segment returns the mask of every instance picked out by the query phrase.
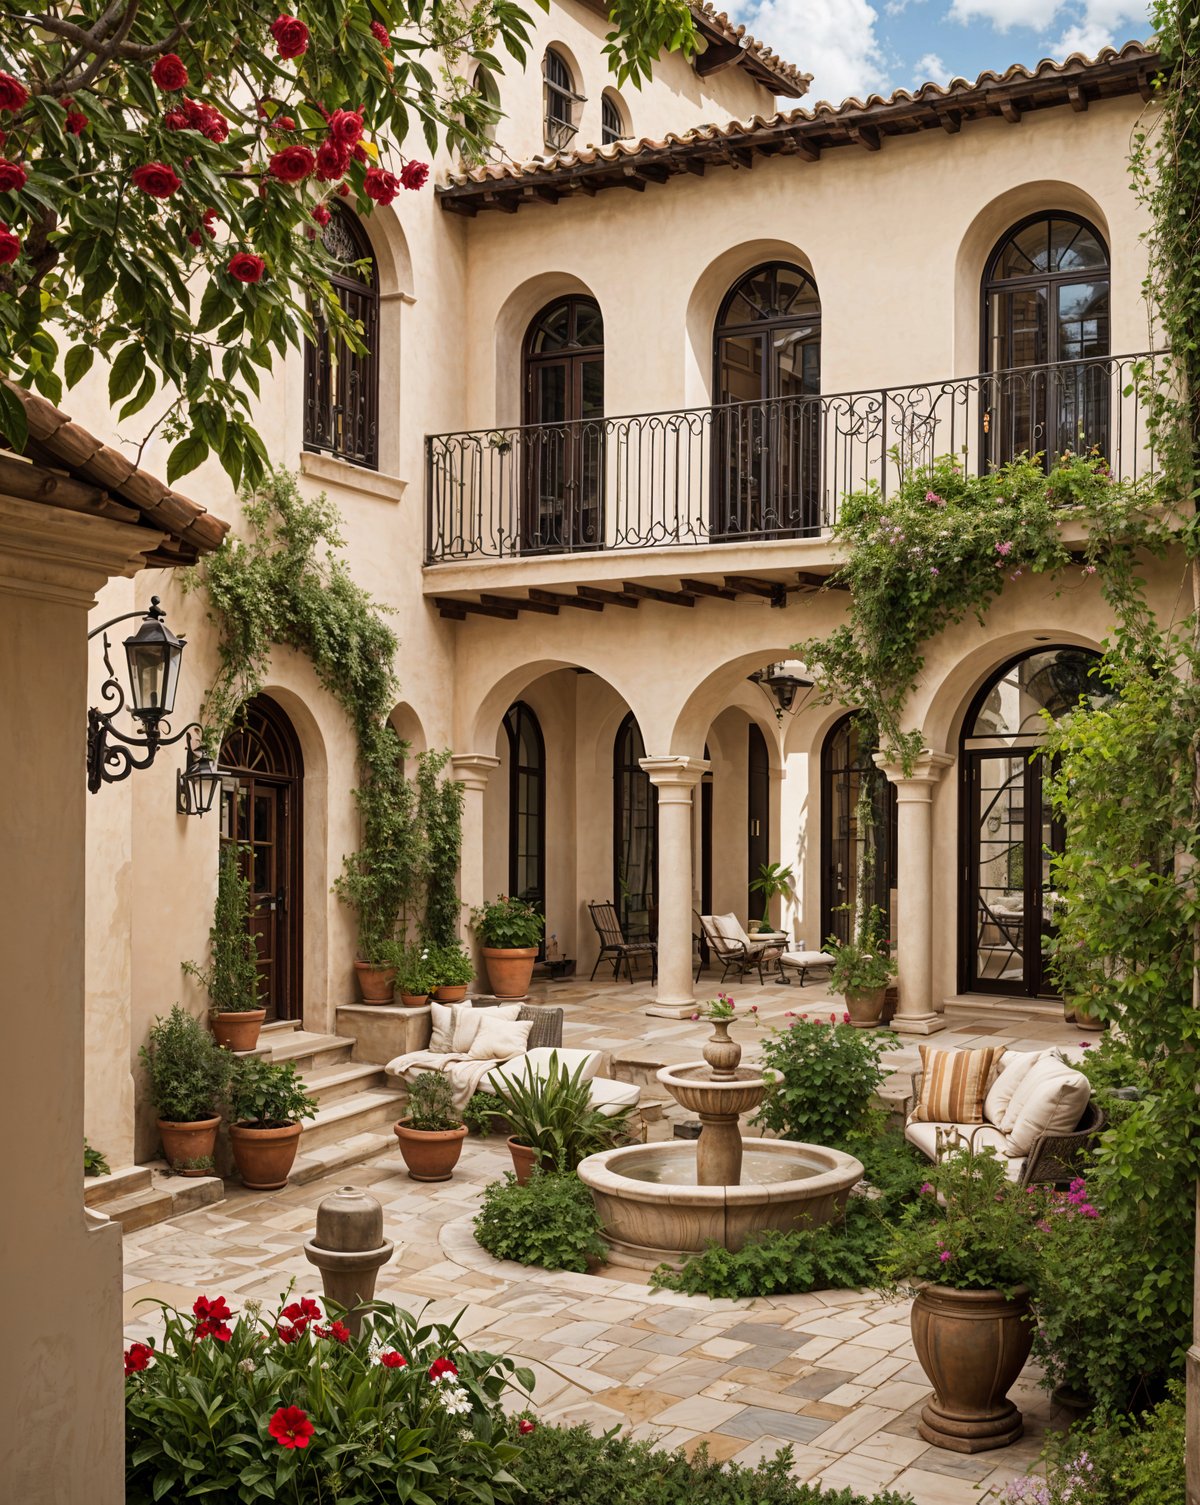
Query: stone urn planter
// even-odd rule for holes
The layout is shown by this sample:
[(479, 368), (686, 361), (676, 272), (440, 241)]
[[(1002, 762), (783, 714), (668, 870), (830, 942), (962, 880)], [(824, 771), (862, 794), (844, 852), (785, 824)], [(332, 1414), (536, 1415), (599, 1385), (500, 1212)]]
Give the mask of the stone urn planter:
[(1021, 1413), (1006, 1396), (1029, 1355), (1033, 1338), (1029, 1290), (1021, 1286), (1010, 1299), (997, 1290), (960, 1290), (934, 1283), (921, 1289), (913, 1304), (910, 1318), (913, 1341), (921, 1367), (933, 1385), (934, 1395), (922, 1410), (918, 1428), (921, 1437), (933, 1445), (963, 1453), (977, 1453), (1006, 1446), (1018, 1440), (1024, 1431)]
[(709, 1037), (702, 1049), (703, 1058), (712, 1070), (713, 1080), (733, 1080), (742, 1057), (742, 1045), (730, 1038), (728, 1032), (732, 1019), (713, 1019), (713, 1034)]
[(493, 995), (500, 999), (517, 1000), (527, 996), (538, 951), (536, 946), (517, 948), (494, 948), (483, 946), (481, 950), (484, 958)]
[(262, 1025), (266, 1016), (266, 1008), (235, 1012), (213, 1012), (210, 1016), (211, 1029), (218, 1044), (238, 1053), (253, 1051), (257, 1045)]
[(220, 1117), (188, 1122), (172, 1122), (159, 1119), (157, 1125), (165, 1157), (173, 1172), (182, 1176), (197, 1177), (213, 1174), (213, 1164)]
[(402, 1120), (393, 1126), (410, 1178), (422, 1182), (448, 1181), (460, 1157), (464, 1141), (468, 1131), (465, 1124), (453, 1129), (438, 1131), (416, 1130)]
[(393, 1001), (394, 983), (397, 969), (393, 966), (389, 967), (379, 967), (356, 959), (354, 964), (362, 1001), (366, 1004), (389, 1004)]
[(231, 1125), (229, 1132), (234, 1161), (244, 1184), (251, 1189), (273, 1190), (285, 1187), (297, 1153), (302, 1127), (300, 1123), (290, 1123), (276, 1128), (253, 1128), (238, 1124)]
[(1078, 1029), (1093, 1032), (1101, 1032), (1107, 1027), (1106, 1022), (1094, 1016), (1087, 1015), (1076, 1008), (1073, 1014), (1073, 1021)]
[(877, 988), (848, 990), (844, 995), (845, 1010), (850, 1016), (850, 1023), (852, 1027), (861, 1029), (878, 1027), (882, 1021), (887, 990), (886, 986)]
[(458, 984), (456, 985), (442, 985), (437, 988), (433, 995), (434, 1000), (442, 1004), (452, 1004), (461, 1002), (466, 998), (468, 990), (468, 984)]

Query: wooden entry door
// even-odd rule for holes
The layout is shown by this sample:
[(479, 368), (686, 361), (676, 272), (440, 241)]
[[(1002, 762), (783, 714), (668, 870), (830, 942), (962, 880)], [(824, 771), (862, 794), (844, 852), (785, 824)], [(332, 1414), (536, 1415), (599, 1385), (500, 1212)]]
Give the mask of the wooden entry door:
[(301, 959), (302, 931), (300, 824), (302, 761), (294, 731), (283, 710), (266, 696), (256, 697), (245, 709), (242, 722), (225, 738), (220, 761), (226, 776), (222, 790), (221, 843), (236, 843), (241, 849), (241, 872), (250, 879), (252, 908), (250, 927), (258, 953), (259, 997), (269, 1020), (302, 1017)]

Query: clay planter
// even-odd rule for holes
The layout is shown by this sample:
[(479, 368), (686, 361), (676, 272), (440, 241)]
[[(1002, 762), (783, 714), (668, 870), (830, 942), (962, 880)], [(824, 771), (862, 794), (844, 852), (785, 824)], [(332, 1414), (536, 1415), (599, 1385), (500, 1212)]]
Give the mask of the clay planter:
[(849, 990), (844, 994), (845, 1009), (850, 1015), (850, 1023), (852, 1027), (861, 1029), (877, 1027), (881, 1022), (887, 990), (885, 986), (872, 989)]
[(302, 1127), (298, 1122), (275, 1128), (260, 1129), (237, 1124), (231, 1125), (229, 1131), (233, 1158), (244, 1185), (251, 1189), (274, 1190), (285, 1186), (297, 1153)]
[(498, 999), (521, 1000), (527, 995), (538, 950), (537, 946), (522, 948), (491, 948), (484, 946), (482, 950), (493, 995)]
[(393, 998), (396, 967), (378, 967), (368, 963), (356, 960), (354, 964), (363, 1003), (377, 1003), (390, 1004)]
[(507, 1142), (513, 1164), (514, 1172), (517, 1182), (523, 1185), (528, 1182), (538, 1162), (537, 1153), (534, 1148), (520, 1143), (514, 1137), (508, 1137)]
[[(213, 1160), (220, 1121), (219, 1116), (208, 1119), (182, 1123), (158, 1120), (157, 1124), (166, 1160), (175, 1173), (183, 1176), (198, 1177), (214, 1174)], [(208, 1159), (208, 1168), (188, 1167), (188, 1163)]]
[(1073, 1020), (1077, 1028), (1091, 1032), (1102, 1032), (1106, 1027), (1105, 1022), (1096, 1017), (1088, 1015), (1076, 1009), (1073, 1016)]
[(263, 1009), (239, 1012), (212, 1013), (209, 1018), (212, 1032), (218, 1044), (235, 1052), (249, 1052), (255, 1049), (267, 1011)]
[(422, 1006), (427, 1002), (429, 995), (425, 994), (416, 995), (403, 992), (399, 994), (401, 1005), (407, 1007), (418, 1007)]
[(996, 1290), (958, 1290), (934, 1283), (920, 1290), (911, 1310), (911, 1331), (919, 1362), (934, 1387), (934, 1395), (922, 1410), (918, 1428), (921, 1437), (935, 1446), (963, 1453), (977, 1453), (1009, 1445), (1020, 1438), (1024, 1430), (1020, 1411), (1006, 1396), (1030, 1353), (1033, 1335), (1028, 1289), (1021, 1287), (1011, 1300)]
[(433, 995), (434, 1000), (443, 1004), (452, 1004), (461, 1002), (466, 998), (468, 990), (468, 984), (460, 984), (458, 985), (442, 985), (437, 988)]
[(468, 1131), (465, 1125), (447, 1131), (422, 1131), (411, 1128), (404, 1121), (394, 1124), (394, 1132), (399, 1142), (400, 1151), (407, 1167), (410, 1178), (420, 1182), (448, 1181), (458, 1160)]

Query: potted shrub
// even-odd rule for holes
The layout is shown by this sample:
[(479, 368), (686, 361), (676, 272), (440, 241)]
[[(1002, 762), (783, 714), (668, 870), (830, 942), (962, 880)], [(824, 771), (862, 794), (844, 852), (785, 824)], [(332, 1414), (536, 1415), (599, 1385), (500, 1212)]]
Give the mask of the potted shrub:
[(228, 1085), (235, 1058), (218, 1046), (211, 1032), (177, 1003), (166, 1018), (157, 1018), (138, 1054), (148, 1074), (151, 1101), (155, 1109), (165, 1157), (174, 1172), (187, 1176), (211, 1175), (220, 1120), (218, 1109)]
[(297, 1152), (302, 1127), (301, 1119), (315, 1117), (316, 1105), (293, 1066), (249, 1057), (237, 1059), (229, 1090), (231, 1147), (236, 1166), (245, 1186), (255, 1189), (277, 1189), (285, 1186)]
[(343, 871), (334, 884), (334, 892), (357, 913), (357, 953), (354, 966), (363, 1003), (391, 1004), (401, 949), (397, 939), (401, 913), (413, 883), (411, 791), (399, 770), (393, 782), (373, 774), (356, 793), (363, 823), (361, 848), (346, 855)]
[(464, 1140), (468, 1131), (462, 1115), (454, 1106), (452, 1086), (448, 1078), (440, 1072), (428, 1071), (418, 1075), (409, 1084), (408, 1114), (393, 1126), (410, 1178), (425, 1182), (449, 1180), (460, 1156)]
[(502, 895), (472, 912), (472, 925), (479, 938), (493, 995), (502, 999), (518, 999), (526, 996), (545, 923), (543, 915), (522, 900)]
[(924, 1194), (907, 1210), (893, 1233), (882, 1267), (886, 1278), (918, 1283), (910, 1321), (918, 1359), (935, 1392), (922, 1411), (918, 1429), (925, 1441), (956, 1452), (975, 1453), (1009, 1445), (1023, 1434), (1022, 1414), (1006, 1396), (1029, 1355), (1034, 1333), (1030, 1314), (1031, 1288), (1038, 1262), (1035, 1228), (1042, 1203), (1006, 1177), (1004, 1161), (990, 1149), (978, 1154), (949, 1143), (940, 1163), (931, 1170)]
[(897, 968), (883, 933), (883, 917), (877, 906), (871, 906), (855, 929), (853, 938), (844, 942), (831, 935), (825, 945), (834, 957), (834, 964), (830, 971), (829, 986), (832, 992), (843, 995), (850, 1023), (856, 1028), (874, 1028), (881, 1022), (888, 984), (895, 977)]
[(400, 995), (401, 1003), (406, 1006), (419, 1006), (425, 1004), (437, 984), (437, 973), (428, 948), (414, 945), (401, 948), (399, 952), (399, 962), (396, 973), (395, 986)]
[(437, 984), (434, 995), (437, 1002), (449, 1004), (464, 1001), (474, 974), (474, 966), (471, 959), (459, 944), (434, 949), (432, 959), (433, 969), (437, 978)]
[(589, 1083), (582, 1078), (583, 1062), (572, 1073), (554, 1052), (544, 1075), (534, 1072), (527, 1063), (522, 1073), (518, 1059), (512, 1072), (502, 1068), (502, 1080), (496, 1084), (510, 1132), (508, 1143), (517, 1181), (524, 1185), (536, 1166), (548, 1171), (573, 1171), (587, 1156), (616, 1147), (627, 1139), (629, 1108), (607, 1116), (591, 1106)]
[(258, 953), (249, 925), (251, 913), (250, 882), (241, 871), (241, 854), (249, 849), (230, 844), (221, 848), (213, 926), (209, 933), (210, 961), (204, 969), (191, 961), (182, 963), (184, 972), (204, 985), (210, 1000), (210, 1023), (217, 1043), (239, 1053), (255, 1049), (267, 1010), (259, 1004)]
[(776, 896), (785, 896), (789, 891), (793, 881), (793, 873), (791, 867), (776, 863), (760, 864), (759, 875), (749, 883), (749, 889), (762, 895), (764, 906), (762, 918), (758, 922), (750, 921), (760, 930), (769, 932), (773, 929), (770, 918), (770, 904)]

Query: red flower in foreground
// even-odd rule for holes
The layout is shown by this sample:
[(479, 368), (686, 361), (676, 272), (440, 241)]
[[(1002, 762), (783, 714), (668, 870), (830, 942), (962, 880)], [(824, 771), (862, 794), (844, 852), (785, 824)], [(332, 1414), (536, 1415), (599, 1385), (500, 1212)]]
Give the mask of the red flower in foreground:
[(193, 1313), (198, 1318), (195, 1336), (197, 1340), (210, 1336), (220, 1342), (229, 1342), (232, 1335), (226, 1321), (233, 1316), (223, 1296), (210, 1300), (203, 1296), (199, 1296), (193, 1306)]
[(136, 167), (131, 174), (131, 180), (135, 186), (150, 197), (164, 200), (172, 196), (181, 187), (181, 180), (169, 165), (155, 162)]
[(80, 136), (86, 129), (89, 123), (88, 117), (74, 106), (74, 101), (64, 100), (64, 104), (68, 106), (64, 124), (69, 134)]
[(124, 1354), (124, 1372), (126, 1377), (136, 1372), (142, 1371), (148, 1368), (153, 1357), (153, 1349), (147, 1345), (136, 1341)]
[(265, 270), (265, 262), (259, 257), (251, 253), (241, 252), (232, 257), (227, 267), (229, 274), (237, 280), (246, 284), (252, 284), (260, 281)]
[(160, 57), (153, 66), (151, 76), (157, 87), (164, 92), (175, 92), (185, 87), (189, 80), (187, 68), (177, 54), (169, 53)]
[(317, 204), (311, 212), (311, 216), (317, 224), (323, 227), (329, 223), (331, 218), (331, 214), (328, 208), (323, 204)]
[(321, 1309), (316, 1301), (310, 1298), (303, 1298), (299, 1301), (291, 1303), (283, 1309), (281, 1315), (297, 1325), (302, 1330), (311, 1321), (320, 1321), (323, 1315)]
[(290, 1449), (307, 1447), (315, 1429), (304, 1410), (298, 1407), (279, 1407), (272, 1417), (267, 1428), (272, 1438), (283, 1447)]
[(364, 188), (368, 196), (382, 205), (390, 205), (401, 188), (400, 180), (394, 175), (379, 167), (372, 167), (366, 172), (364, 180)]
[(332, 138), (328, 138), (319, 146), (316, 157), (316, 166), (317, 176), (324, 181), (336, 181), (344, 175), (349, 164), (349, 152)]
[(379, 1354), (379, 1361), (382, 1366), (393, 1369), (407, 1367), (407, 1361), (400, 1353), (394, 1350), (385, 1350)]
[(400, 174), (400, 181), (404, 188), (410, 190), (417, 190), (423, 187), (429, 176), (429, 167), (427, 163), (409, 160), (403, 167)]
[(311, 175), (315, 166), (315, 158), (313, 153), (306, 145), (294, 144), (274, 153), (269, 161), (270, 172), (281, 181), (288, 184), (298, 184)]
[(433, 1362), (428, 1371), (430, 1379), (437, 1382), (446, 1377), (453, 1378), (459, 1374), (455, 1365), (447, 1358), (439, 1357)]
[(286, 1345), (290, 1344), (295, 1341), (300, 1336), (304, 1329), (302, 1328), (298, 1331), (296, 1327), (286, 1324), (280, 1323), (276, 1329), (277, 1335), (282, 1343)]
[(338, 109), (328, 119), (330, 137), (343, 147), (348, 149), (354, 147), (363, 136), (363, 118), (361, 112)]
[(5, 160), (0, 159), (0, 192), (5, 192), (18, 190), (24, 186), (27, 180), (27, 174), (23, 165)]
[(12, 75), (5, 72), (0, 72), (0, 112), (15, 112), (23, 108), (29, 97), (28, 91), (22, 83)]
[(343, 1345), (349, 1343), (351, 1335), (347, 1326), (340, 1321), (336, 1320), (325, 1327), (314, 1326), (313, 1332), (318, 1338), (331, 1339)]
[(168, 129), (177, 130), (193, 129), (199, 132), (212, 142), (221, 143), (227, 139), (229, 132), (228, 120), (216, 107), (200, 101), (186, 100), (165, 113), (162, 124)]
[(536, 1423), (532, 1420), (528, 1418), (522, 1418), (518, 1424), (518, 1430), (521, 1435), (531, 1435), (536, 1429)]
[(277, 46), (278, 57), (285, 59), (291, 59), (301, 56), (307, 51), (309, 43), (309, 31), (306, 25), (296, 18), (282, 14), (271, 24), (270, 30)]
[(21, 239), (5, 225), (0, 223), (0, 265), (7, 265), (16, 261), (21, 252)]
[(369, 29), (383, 50), (390, 51), (392, 46), (392, 39), (386, 27), (380, 21), (371, 21)]

